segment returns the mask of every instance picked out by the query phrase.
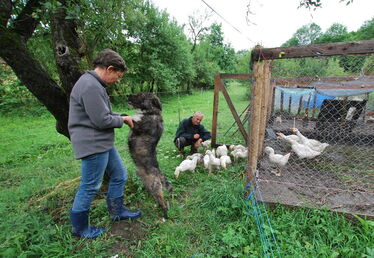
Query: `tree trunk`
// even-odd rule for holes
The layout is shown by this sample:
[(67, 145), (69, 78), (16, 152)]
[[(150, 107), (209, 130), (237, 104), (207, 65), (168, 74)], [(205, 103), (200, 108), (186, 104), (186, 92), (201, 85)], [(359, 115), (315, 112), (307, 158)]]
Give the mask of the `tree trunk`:
[(57, 120), (56, 128), (58, 132), (69, 138), (69, 134), (67, 129), (68, 111), (69, 103), (66, 94), (57, 84), (43, 68), (39, 62), (35, 59), (27, 48), (20, 35), (9, 30), (2, 30), (0, 36), (0, 55), (13, 70), (17, 76), (28, 89), (51, 113)]
[[(61, 85), (54, 81), (36, 58), (32, 54), (26, 45), (27, 40), (31, 37), (39, 21), (31, 16), (35, 9), (41, 7), (43, 0), (38, 1), (34, 0), (27, 1), (26, 5), (14, 22), (14, 27), (5, 27), (9, 18), (10, 20), (11, 7), (8, 0), (0, 0), (0, 7), (5, 7), (0, 10), (0, 55), (13, 70), (17, 76), (28, 89), (49, 111), (56, 119), (56, 130), (61, 134), (69, 138), (68, 125), (69, 101), (70, 93), (75, 83), (83, 73), (80, 66), (81, 58), (84, 54), (82, 50), (83, 48), (76, 32), (76, 24), (74, 20), (66, 19), (66, 9), (63, 7), (57, 10), (51, 23), (52, 35), (57, 68), (59, 74)], [(59, 0), (62, 6), (66, 6), (65, 0)]]

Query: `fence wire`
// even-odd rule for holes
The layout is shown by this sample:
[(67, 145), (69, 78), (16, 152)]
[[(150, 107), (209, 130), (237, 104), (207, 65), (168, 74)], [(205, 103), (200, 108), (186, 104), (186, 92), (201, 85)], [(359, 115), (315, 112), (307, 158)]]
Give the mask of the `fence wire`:
[[(374, 54), (365, 57), (345, 56), (322, 58), (306, 58), (291, 60), (275, 60), (272, 69), (272, 77), (275, 84), (272, 113), (267, 126), (264, 147), (271, 147), (264, 150), (258, 164), (259, 174), (258, 179), (262, 187), (265, 201), (296, 205), (316, 207), (326, 206), (334, 210), (374, 216), (374, 76)], [(272, 150), (284, 157), (271, 155)], [(284, 165), (280, 162), (287, 159), (289, 153), (288, 162)]]
[[(227, 102), (222, 93), (220, 93), (219, 96), (218, 108), (217, 125), (217, 144), (223, 144), (230, 145), (237, 144), (246, 145), (245, 139), (242, 134), (236, 122)], [(250, 119), (250, 108), (251, 88), (252, 80), (229, 80), (224, 80), (225, 88), (237, 114), (240, 119), (243, 125), (244, 130), (248, 133), (248, 126)]]

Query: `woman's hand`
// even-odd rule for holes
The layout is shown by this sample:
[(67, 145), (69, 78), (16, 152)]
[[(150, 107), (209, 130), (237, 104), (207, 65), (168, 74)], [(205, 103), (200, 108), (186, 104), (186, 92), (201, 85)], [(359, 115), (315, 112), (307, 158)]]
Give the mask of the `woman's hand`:
[(130, 116), (122, 116), (123, 122), (126, 124), (131, 128), (135, 127), (134, 126), (132, 119), (132, 117)]

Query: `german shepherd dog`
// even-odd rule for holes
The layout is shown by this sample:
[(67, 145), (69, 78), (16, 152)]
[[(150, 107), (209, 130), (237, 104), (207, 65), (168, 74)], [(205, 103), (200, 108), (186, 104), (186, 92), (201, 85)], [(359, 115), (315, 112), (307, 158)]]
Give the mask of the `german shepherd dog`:
[(132, 116), (134, 125), (128, 136), (128, 144), (131, 156), (135, 163), (137, 168), (137, 174), (141, 179), (147, 190), (154, 198), (163, 210), (164, 218), (167, 218), (168, 206), (164, 199), (163, 188), (170, 192), (173, 190), (160, 169), (157, 159), (156, 147), (163, 132), (162, 106), (158, 97), (152, 93), (128, 94), (128, 101), (129, 105), (138, 110), (138, 113)]

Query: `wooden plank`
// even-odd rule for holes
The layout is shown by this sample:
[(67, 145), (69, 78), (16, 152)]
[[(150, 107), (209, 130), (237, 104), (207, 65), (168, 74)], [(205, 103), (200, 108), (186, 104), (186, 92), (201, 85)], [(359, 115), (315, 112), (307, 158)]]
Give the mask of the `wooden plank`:
[(216, 146), (217, 132), (217, 125), (218, 109), (219, 91), (219, 83), (221, 80), (220, 78), (220, 74), (216, 74), (215, 76), (214, 95), (213, 109), (212, 126), (212, 131), (211, 146)]
[(315, 116), (315, 115), (317, 107), (316, 106), (317, 94), (314, 94), (313, 102), (312, 117), (314, 120)]
[[(372, 86), (368, 86), (352, 85), (333, 86), (327, 84), (325, 85), (321, 85), (313, 87), (311, 85), (310, 89), (346, 89), (350, 89), (354, 90), (361, 89), (363, 90), (368, 89), (374, 89), (374, 83)], [(296, 86), (295, 86), (278, 86), (282, 88), (295, 89), (304, 89)]]
[[(365, 115), (367, 111), (367, 106), (369, 105), (365, 105), (362, 113), (364, 114), (363, 117), (364, 122), (366, 119), (366, 115)], [(364, 100), (368, 101), (369, 99), (369, 93), (366, 93), (365, 96)]]
[[(358, 76), (337, 76), (335, 77), (303, 77), (283, 78), (275, 78), (271, 79), (274, 80), (277, 85), (282, 85), (291, 87), (297, 85), (308, 85), (312, 82), (316, 82), (320, 81), (325, 82), (334, 82), (336, 83), (341, 82), (356, 81), (360, 79), (362, 79), (362, 77)], [(374, 76), (366, 76), (364, 77), (369, 83), (374, 81)]]
[(252, 50), (251, 57), (251, 62), (259, 61), (264, 60), (285, 59), (294, 58), (317, 57), (324, 56), (347, 55), (363, 55), (371, 53), (374, 53), (374, 40), (366, 40), (364, 41), (341, 42), (335, 43), (315, 44), (311, 45), (301, 46), (286, 47), (270, 48), (256, 48)]
[(280, 97), (280, 111), (283, 112), (283, 108), (284, 98), (284, 92), (282, 91), (279, 93), (281, 94)]
[(264, 66), (264, 62), (255, 62), (253, 70), (253, 74), (255, 79), (255, 83), (253, 85), (251, 103), (251, 123), (249, 123), (250, 129), (249, 127), (250, 133), (248, 148), (248, 162), (247, 179), (247, 183), (252, 183), (255, 188), (254, 180), (254, 176), (256, 172), (257, 166), (257, 162), (259, 135), (260, 124), (261, 104), (261, 88), (263, 88), (263, 80), (262, 78)]
[(308, 98), (306, 107), (305, 112), (305, 117), (303, 118), (308, 118), (309, 114), (309, 107), (311, 98), (311, 94), (310, 93)]
[(299, 99), (299, 104), (297, 112), (297, 116), (299, 116), (301, 111), (302, 105), (302, 101), (303, 97), (301, 95)]
[(253, 79), (253, 75), (251, 74), (238, 74), (226, 73), (221, 73), (220, 75), (222, 80), (223, 79)]
[(270, 80), (271, 76), (270, 67), (270, 61), (265, 61), (264, 63), (263, 76), (263, 86), (261, 100), (261, 110), (259, 132), (259, 144), (258, 148), (257, 159), (262, 154), (266, 128), (269, 116), (268, 115), (268, 110), (269, 110), (271, 106), (269, 101), (271, 93), (271, 84)]
[(248, 136), (240, 119), (232, 102), (230, 97), (227, 92), (223, 82), (222, 80), (219, 80), (219, 83), (220, 89), (224, 96), (231, 112), (234, 118), (245, 141), (247, 143)]
[(275, 87), (274, 83), (271, 83), (271, 86), (269, 90), (270, 90), (270, 97), (269, 101), (270, 109), (269, 108), (268, 113), (267, 120), (269, 120), (274, 114), (274, 110), (275, 100), (274, 96), (275, 92)]

